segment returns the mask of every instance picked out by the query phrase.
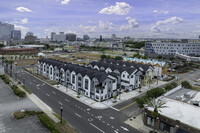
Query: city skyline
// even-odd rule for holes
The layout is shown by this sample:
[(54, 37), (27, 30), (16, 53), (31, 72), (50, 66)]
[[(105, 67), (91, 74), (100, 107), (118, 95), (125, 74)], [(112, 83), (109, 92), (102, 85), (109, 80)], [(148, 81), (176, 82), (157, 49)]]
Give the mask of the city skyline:
[(82, 1), (80, 0), (45, 0), (41, 1), (37, 0), (33, 1), (29, 1), (21, 0), (15, 3), (11, 0), (0, 1), (0, 16), (1, 20), (0, 21), (14, 24), (16, 29), (21, 29), (23, 38), (27, 31), (32, 31), (36, 36), (41, 37), (50, 36), (50, 32), (71, 32), (76, 34), (80, 37), (85, 34), (87, 34), (92, 37), (97, 37), (101, 34), (105, 37), (110, 37), (114, 32), (119, 37), (127, 36), (134, 37), (155, 37), (160, 38), (160, 37), (196, 38), (200, 35), (200, 25), (198, 22), (200, 19), (200, 11), (198, 7), (200, 1), (192, 0), (188, 1), (184, 0), (180, 2), (172, 0), (153, 0), (149, 1), (141, 0), (130, 1), (132, 0), (115, 1), (101, 0), (97, 1), (87, 0)]

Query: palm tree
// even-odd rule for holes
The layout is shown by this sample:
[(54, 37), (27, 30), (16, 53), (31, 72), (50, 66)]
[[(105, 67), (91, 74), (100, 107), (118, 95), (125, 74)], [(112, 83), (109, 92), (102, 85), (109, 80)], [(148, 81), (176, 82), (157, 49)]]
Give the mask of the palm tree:
[(155, 133), (156, 124), (156, 120), (159, 114), (159, 112), (160, 112), (162, 111), (159, 109), (164, 108), (168, 107), (164, 105), (167, 103), (166, 102), (161, 100), (161, 99), (156, 100), (154, 97), (153, 99), (149, 99), (151, 100), (147, 103), (147, 107), (149, 107), (153, 108), (152, 115), (152, 116), (154, 119), (154, 124), (153, 133)]

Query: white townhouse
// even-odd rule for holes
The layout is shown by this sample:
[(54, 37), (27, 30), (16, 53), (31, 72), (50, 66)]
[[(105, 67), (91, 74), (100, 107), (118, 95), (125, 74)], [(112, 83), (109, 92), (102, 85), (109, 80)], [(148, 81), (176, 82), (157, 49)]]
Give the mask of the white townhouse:
[(75, 91), (79, 92), (84, 95), (98, 101), (102, 101), (110, 98), (117, 94), (117, 78), (108, 73), (100, 71), (85, 67), (73, 64), (60, 61), (53, 59), (41, 58), (43, 59), (38, 60), (38, 73), (47, 77), (54, 81), (58, 82), (65, 86), (74, 90)]

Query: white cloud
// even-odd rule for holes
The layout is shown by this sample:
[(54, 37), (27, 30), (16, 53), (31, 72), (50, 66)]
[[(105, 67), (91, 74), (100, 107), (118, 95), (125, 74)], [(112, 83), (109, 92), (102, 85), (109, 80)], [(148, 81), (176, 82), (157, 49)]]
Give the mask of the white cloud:
[(27, 24), (28, 23), (28, 19), (26, 18), (25, 18), (21, 20), (21, 24)]
[(28, 32), (29, 28), (21, 25), (14, 24), (15, 29), (21, 30), (22, 34), (22, 36), (26, 36), (24, 35)]
[(157, 13), (159, 11), (157, 10), (153, 10), (154, 13)]
[(20, 12), (33, 12), (31, 10), (25, 7), (17, 7), (16, 10)]
[(169, 12), (170, 11), (160, 10), (153, 10), (154, 13), (163, 14), (168, 14)]
[(128, 24), (126, 25), (124, 25), (120, 26), (120, 30), (123, 31), (131, 30), (135, 28), (139, 27), (139, 23), (137, 22), (135, 18), (127, 17), (126, 20), (128, 20)]
[(161, 33), (161, 30), (156, 26), (152, 26), (151, 28), (151, 32), (156, 33)]
[(84, 31), (88, 33), (92, 33), (96, 32), (96, 26), (86, 26), (80, 25), (79, 27), (83, 29)]
[(71, 1), (69, 0), (64, 0), (62, 1), (61, 2), (62, 5), (66, 5)]
[(112, 23), (107, 21), (108, 22), (104, 22), (100, 20), (99, 23), (99, 28), (105, 30), (114, 30), (113, 25)]
[(184, 19), (174, 16), (174, 17), (169, 18), (163, 21), (157, 21), (156, 24), (157, 26), (161, 25), (170, 24), (177, 24), (185, 22), (184, 21)]
[(112, 4), (110, 7), (103, 8), (100, 12), (99, 10), (99, 13), (104, 14), (108, 14), (123, 15), (127, 15), (129, 12), (131, 8), (131, 6), (125, 2), (116, 2), (116, 5), (113, 6)]

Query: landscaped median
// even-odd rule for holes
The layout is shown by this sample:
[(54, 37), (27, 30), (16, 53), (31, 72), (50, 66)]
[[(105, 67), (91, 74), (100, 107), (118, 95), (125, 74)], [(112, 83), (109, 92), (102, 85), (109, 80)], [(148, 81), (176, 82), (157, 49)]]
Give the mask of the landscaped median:
[[(18, 112), (13, 113), (13, 117), (18, 120), (26, 117), (32, 116), (36, 116), (41, 122), (42, 123), (52, 132), (50, 133), (78, 133), (78, 131), (77, 131), (73, 128), (64, 120), (62, 124), (60, 123), (56, 123), (49, 117), (44, 113), (43, 112), (33, 111), (26, 111), (28, 110), (24, 111)], [(60, 116), (57, 114), (54, 115), (60, 119)]]
[(9, 85), (8, 86), (12, 89), (16, 96), (17, 95), (19, 97), (23, 97), (21, 98), (26, 97), (26, 93), (25, 92), (20, 90), (17, 86), (13, 84), (7, 76), (3, 75), (1, 75), (2, 81), (3, 79), (5, 83)]

